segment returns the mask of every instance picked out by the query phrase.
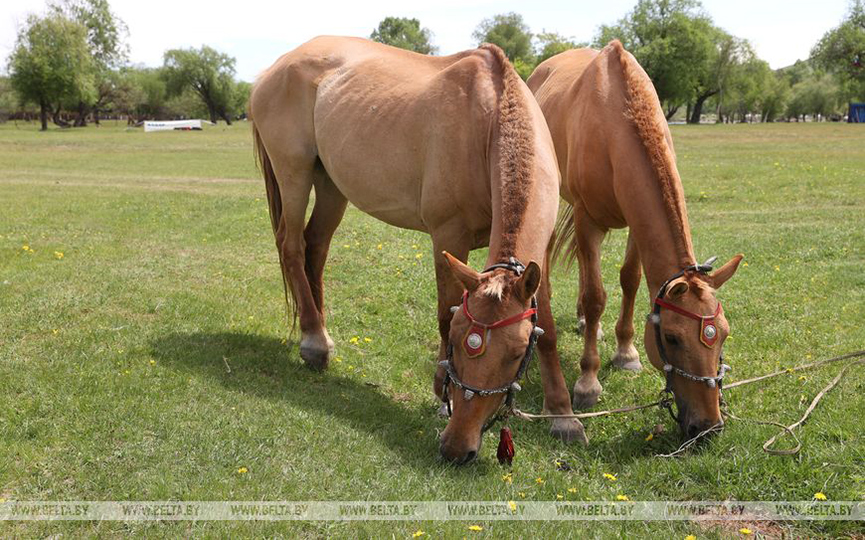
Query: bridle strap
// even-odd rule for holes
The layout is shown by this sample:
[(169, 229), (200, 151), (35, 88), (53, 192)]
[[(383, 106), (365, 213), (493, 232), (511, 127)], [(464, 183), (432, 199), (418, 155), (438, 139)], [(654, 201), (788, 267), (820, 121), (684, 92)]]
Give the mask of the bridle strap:
[(661, 298), (655, 298), (654, 303), (664, 308), (690, 318), (701, 322), (707, 319), (713, 319), (719, 315), (721, 311), (721, 303), (719, 302), (713, 315), (702, 316), (684, 309), (666, 301)]
[(537, 307), (534, 306), (521, 313), (512, 316), (492, 323), (483, 323), (478, 321), (470, 314), (468, 306), (468, 298), (469, 294), (466, 290), (463, 295), (462, 309), (464, 314), (473, 325), (486, 329), (494, 329), (504, 327), (537, 315)]

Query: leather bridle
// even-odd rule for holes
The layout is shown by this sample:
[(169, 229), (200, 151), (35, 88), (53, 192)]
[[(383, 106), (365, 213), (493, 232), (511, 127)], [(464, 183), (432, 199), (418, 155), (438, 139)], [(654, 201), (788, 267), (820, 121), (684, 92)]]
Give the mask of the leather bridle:
[(674, 394), (672, 384), (672, 379), (675, 374), (692, 381), (706, 384), (710, 388), (719, 388), (719, 400), (724, 377), (732, 368), (724, 362), (723, 349), (721, 350), (717, 375), (713, 377), (695, 375), (673, 365), (668, 359), (661, 334), (660, 324), (661, 320), (660, 314), (662, 307), (700, 322), (700, 340), (706, 346), (711, 348), (717, 340), (718, 332), (715, 320), (722, 310), (720, 300), (713, 315), (702, 315), (696, 314), (668, 302), (663, 299), (671, 282), (681, 277), (687, 272), (693, 272), (705, 275), (712, 270), (712, 265), (718, 257), (712, 257), (702, 264), (695, 264), (685, 268), (664, 282), (653, 301), (653, 310), (649, 317), (649, 321), (653, 323), (656, 345), (663, 364), (666, 380), (664, 391), (669, 396), (660, 403), (667, 409), (674, 420), (678, 422), (678, 417), (673, 410), (671, 398)]
[[(464, 383), (457, 374), (453, 362), (453, 343), (449, 341), (446, 351), (446, 359), (438, 364), (445, 369), (442, 391), (442, 401), (446, 404), (448, 416), (452, 415), (450, 399), (450, 384), (464, 391), (464, 400), (469, 401), (475, 396), (485, 397), (502, 393), (506, 394), (504, 402), (497, 412), (482, 426), (482, 434), (500, 419), (505, 419), (513, 410), (515, 393), (521, 389), (519, 382), (529, 366), (537, 340), (544, 332), (537, 324), (537, 313), (538, 307), (536, 296), (532, 296), (530, 308), (519, 314), (491, 323), (481, 323), (471, 315), (468, 306), (468, 290), (462, 297), (461, 309), (470, 323), (469, 329), (464, 338), (462, 344), (469, 358), (473, 358), (483, 355), (491, 335), (491, 330), (511, 325), (529, 318), (533, 324), (527, 347), (515, 377), (511, 382), (501, 387), (481, 389)], [(526, 267), (512, 256), (508, 262), (493, 264), (481, 273), (487, 273), (499, 268), (503, 268), (521, 276)], [(459, 310), (461, 306), (454, 306), (453, 311)]]

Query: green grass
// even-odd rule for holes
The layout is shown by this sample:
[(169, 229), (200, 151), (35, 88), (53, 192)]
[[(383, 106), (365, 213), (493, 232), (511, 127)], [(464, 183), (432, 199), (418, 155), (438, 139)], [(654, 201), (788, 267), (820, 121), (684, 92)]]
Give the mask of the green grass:
[[(767, 456), (760, 446), (776, 430), (733, 422), (705, 448), (676, 461), (652, 457), (677, 446), (673, 423), (660, 409), (585, 422), (590, 446), (567, 446), (549, 437), (546, 423), (512, 423), (518, 450), (510, 485), (494, 458), (495, 434), (488, 434), (478, 463), (457, 469), (439, 461), (437, 435), (446, 422), (437, 417), (431, 385), (437, 340), (431, 243), (426, 235), (389, 227), (351, 207), (335, 237), (326, 272), (330, 332), (340, 357), (325, 374), (310, 373), (289, 346), (278, 266), (262, 183), (252, 161), (248, 126), (218, 127), (201, 132), (145, 134), (115, 126), (39, 133), (33, 125), (0, 125), (0, 498), (23, 500), (490, 500), (527, 499), (613, 500), (620, 493), (634, 500), (809, 500), (820, 490), (832, 500), (863, 500), (863, 369), (852, 370), (800, 431), (804, 450), (796, 457)], [(736, 380), (862, 348), (865, 343), (865, 130), (852, 124), (677, 126), (673, 129), (698, 258), (745, 253), (747, 263), (719, 293), (734, 332), (725, 350)], [(486, 523), (483, 533), (469, 533), (465, 523), (231, 523), (18, 522), (0, 524), (1, 536), (98, 535), (295, 536), (408, 537), (419, 527), (434, 537), (488, 536), (725, 536), (738, 529), (709, 529), (693, 523)], [(611, 334), (619, 304), (618, 275), (626, 234), (616, 230), (607, 238), (602, 266), (610, 301), (602, 322), (609, 336), (602, 344), (602, 408), (652, 400), (663, 385), (653, 369), (636, 374), (612, 371), (606, 365), (615, 348)], [(793, 422), (838, 369), (832, 367), (728, 392), (730, 406), (739, 416)], [(560, 330), (560, 349), (569, 386), (576, 380), (581, 343), (575, 332), (576, 274), (556, 269), (553, 308)], [(862, 534), (857, 522), (749, 524), (761, 534), (836, 535)], [(525, 409), (538, 412), (543, 400), (536, 366), (518, 399)], [(638, 329), (649, 300), (645, 287), (639, 292)], [(660, 422), (668, 431), (647, 443), (644, 437)], [(567, 459), (573, 470), (558, 472), (555, 460)], [(486, 255), (479, 250), (470, 259), (479, 268)]]

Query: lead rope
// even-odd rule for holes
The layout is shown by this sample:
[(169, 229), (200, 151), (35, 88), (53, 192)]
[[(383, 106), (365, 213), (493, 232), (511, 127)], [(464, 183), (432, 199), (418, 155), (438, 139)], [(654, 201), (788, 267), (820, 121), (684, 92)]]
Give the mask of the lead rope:
[[(735, 416), (725, 407), (721, 412), (729, 418), (762, 425), (769, 425), (781, 428), (782, 431), (766, 441), (763, 445), (763, 451), (775, 455), (795, 455), (801, 448), (801, 442), (793, 431), (804, 423), (816, 407), (820, 400), (838, 384), (843, 376), (849, 368), (855, 365), (865, 365), (865, 359), (860, 359), (845, 366), (830, 383), (817, 394), (802, 417), (796, 422), (788, 426), (777, 422), (748, 419)], [(656, 401), (646, 404), (589, 413), (565, 414), (535, 414), (527, 413), (515, 408), (512, 412), (513, 416), (529, 421), (537, 419), (572, 418), (581, 419), (598, 417), (631, 412), (656, 406), (663, 407), (667, 399), (663, 398)], [(724, 387), (725, 390), (800, 371), (811, 369), (831, 363), (857, 358), (865, 357), (865, 350), (860, 350), (824, 360), (786, 369), (750, 379), (734, 382)], [(715, 425), (686, 441), (675, 451), (669, 454), (660, 454), (655, 457), (676, 457), (695, 444), (697, 440), (721, 428)], [(776, 450), (770, 447), (784, 434), (790, 434), (796, 442), (796, 446), (792, 449)]]

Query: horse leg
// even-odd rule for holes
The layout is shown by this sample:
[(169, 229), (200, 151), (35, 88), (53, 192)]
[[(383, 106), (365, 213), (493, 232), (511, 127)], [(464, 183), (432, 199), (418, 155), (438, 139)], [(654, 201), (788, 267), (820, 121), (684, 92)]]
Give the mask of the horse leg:
[(617, 350), (612, 360), (614, 366), (622, 369), (636, 371), (642, 368), (638, 352), (633, 343), (634, 331), (633, 318), (636, 293), (639, 287), (641, 276), (641, 268), (639, 254), (633, 234), (629, 234), (624, 262), (620, 271), (620, 282), (623, 294), (620, 315), (616, 325)]
[(450, 325), (453, 314), (450, 307), (460, 305), (463, 292), (463, 287), (453, 276), (442, 252), (446, 251), (456, 258), (463, 262), (467, 261), (470, 248), (469, 239), (464, 237), (462, 233), (449, 234), (442, 231), (434, 231), (432, 234), (438, 298), (437, 318), (441, 341), (437, 359), (433, 390), (438, 399), (441, 400), (445, 370), (438, 363), (446, 359), (446, 353), (449, 340)]
[(286, 156), (281, 159), (275, 159), (271, 156), (274, 172), (278, 182), (282, 207), (281, 219), (277, 229), (277, 245), (280, 252), (284, 274), (297, 308), (301, 331), (300, 355), (309, 367), (318, 370), (326, 369), (328, 362), (333, 354), (333, 343), (327, 334), (306, 273), (306, 258), (304, 236), (304, 221), (310, 193), (316, 174), (316, 160), (307, 157), (291, 159)]
[(606, 296), (603, 286), (600, 268), (600, 247), (606, 231), (595, 224), (582, 207), (577, 207), (575, 213), (579, 263), (584, 286), (580, 292), (582, 305), (586, 315), (586, 330), (584, 336), (584, 351), (580, 362), (581, 374), (573, 390), (573, 405), (575, 409), (584, 409), (595, 405), (602, 390), (597, 375), (600, 365), (600, 360), (597, 348), (599, 322), (605, 306)]
[[(537, 344), (539, 360), (539, 366), (544, 394), (544, 412), (551, 414), (572, 414), (570, 397), (561, 368), (560, 359), (557, 350), (557, 337), (555, 324), (551, 309), (551, 288), (549, 278), (549, 270), (550, 252), (548, 249), (544, 271), (544, 275), (537, 293), (538, 305), (538, 326), (544, 330), (544, 334), (539, 338)], [(561, 418), (552, 420), (550, 433), (555, 437), (567, 442), (578, 441), (584, 444), (588, 442), (583, 426), (578, 419), (570, 419)]]
[[(579, 286), (577, 300), (577, 334), (581, 336), (585, 335), (586, 321), (585, 313), (582, 301), (582, 291), (585, 290), (586, 285), (585, 284), (584, 271), (582, 267), (582, 263), (578, 257), (579, 277)], [(600, 323), (598, 326), (597, 339), (602, 340), (604, 335)], [(576, 222), (576, 213), (574, 219)]]
[(343, 218), (347, 204), (347, 199), (336, 187), (324, 169), (318, 161), (314, 174), (315, 201), (312, 213), (304, 231), (305, 253), (305, 274), (309, 285), (313, 300), (321, 322), (321, 330), (330, 355), (335, 347), (327, 332), (325, 322), (323, 272), (333, 234)]

